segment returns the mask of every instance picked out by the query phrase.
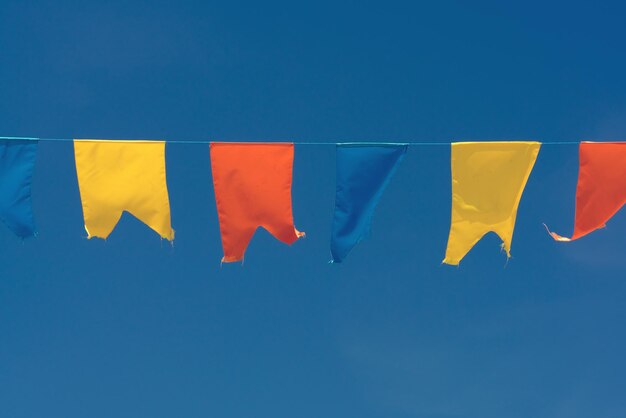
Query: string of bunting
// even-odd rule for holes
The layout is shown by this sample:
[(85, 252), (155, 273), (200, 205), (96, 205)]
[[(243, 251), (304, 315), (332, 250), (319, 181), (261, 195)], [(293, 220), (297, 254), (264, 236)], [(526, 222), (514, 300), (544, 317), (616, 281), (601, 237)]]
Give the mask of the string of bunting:
[[(278, 240), (290, 245), (305, 235), (294, 225), (291, 198), (294, 145), (331, 145), (336, 147), (336, 191), (330, 248), (333, 262), (342, 262), (359, 241), (368, 236), (375, 208), (410, 146), (451, 146), (452, 201), (450, 230), (444, 263), (456, 266), (487, 232), (495, 232), (502, 241), (502, 247), (509, 258), (518, 206), (542, 145), (579, 145), (579, 174), (576, 193), (576, 209), (573, 234), (570, 239), (547, 230), (556, 242), (576, 240), (602, 227), (626, 202), (626, 183), (612, 180), (626, 177), (626, 142), (541, 142), (527, 141), (434, 142), (239, 142), (176, 140), (168, 144), (209, 144), (212, 175), (223, 250), (223, 262), (243, 261), (246, 249), (257, 228), (263, 227)], [(72, 142), (85, 227), (88, 237), (108, 238), (124, 212), (132, 214), (166, 240), (174, 240), (165, 165), (166, 141), (0, 137), (0, 218), (17, 236), (26, 237), (37, 235), (30, 196), (38, 141)]]

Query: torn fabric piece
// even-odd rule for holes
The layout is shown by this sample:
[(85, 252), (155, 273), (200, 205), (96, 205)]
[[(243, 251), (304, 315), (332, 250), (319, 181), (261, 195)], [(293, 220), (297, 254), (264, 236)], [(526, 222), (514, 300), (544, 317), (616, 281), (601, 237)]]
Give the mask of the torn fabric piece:
[(246, 248), (258, 227), (263, 227), (279, 240), (289, 245), (305, 234), (296, 230), (293, 222), (291, 194), (294, 147), (292, 143), (229, 143), (211, 142), (210, 147), (210, 155), (215, 196), (224, 254), (222, 262), (235, 262), (243, 259)]
[(88, 237), (107, 238), (116, 225), (124, 211), (129, 212), (156, 232), (164, 239), (174, 240), (174, 231), (171, 226), (170, 206), (166, 180), (165, 141), (78, 140), (74, 140), (76, 167), (85, 225)]
[(36, 230), (32, 208), (31, 185), (38, 141), (33, 140), (0, 140), (0, 218), (11, 231), (18, 236), (24, 238), (34, 236)]
[(605, 223), (626, 203), (626, 142), (581, 142), (579, 146), (579, 171), (576, 194), (574, 233), (571, 238), (564, 237), (552, 232), (549, 233), (556, 241), (569, 241), (578, 239), (600, 228), (605, 227)]
[(541, 144), (537, 142), (464, 142), (451, 144), (452, 193), (452, 209), (450, 233), (444, 263), (456, 266), (472, 247), (488, 232), (495, 232), (503, 241), (502, 247), (509, 258), (512, 238), (518, 206), (527, 181), (536, 160)]
[(407, 150), (407, 145), (362, 145), (338, 144), (336, 148), (336, 190), (335, 207), (331, 238), (331, 251), (333, 262), (342, 262), (357, 243), (369, 235), (371, 221), (377, 204)]

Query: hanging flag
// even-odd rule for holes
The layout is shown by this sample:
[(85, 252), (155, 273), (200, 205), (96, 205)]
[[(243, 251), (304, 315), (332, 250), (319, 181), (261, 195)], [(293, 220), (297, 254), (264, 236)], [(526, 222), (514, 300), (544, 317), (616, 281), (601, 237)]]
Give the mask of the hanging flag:
[(171, 226), (170, 209), (166, 178), (165, 153), (165, 141), (74, 140), (76, 167), (86, 230), (89, 238), (96, 237), (106, 239), (118, 222), (123, 212), (127, 211), (146, 224), (163, 238), (170, 240), (174, 240), (174, 231)]
[(364, 145), (338, 144), (336, 150), (336, 190), (335, 207), (331, 240), (331, 252), (334, 262), (342, 262), (357, 243), (369, 235), (370, 226), (374, 211), (379, 200), (405, 154), (407, 149), (407, 145)]
[(31, 182), (34, 168), (37, 146), (37, 140), (0, 140), (0, 217), (10, 230), (18, 236), (23, 238), (35, 235), (35, 226), (32, 208), (31, 191)]
[(581, 142), (579, 146), (579, 173), (576, 194), (575, 219), (574, 232), (571, 238), (563, 237), (550, 231), (550, 235), (557, 241), (571, 241), (582, 237), (597, 229), (605, 227), (605, 223), (626, 203), (626, 143), (620, 142)]
[(457, 265), (472, 247), (488, 232), (495, 232), (503, 241), (502, 247), (510, 258), (510, 249), (517, 211), (522, 194), (539, 152), (541, 144), (537, 142), (467, 142), (451, 144), (452, 193), (452, 208), (450, 233), (444, 263)]
[(292, 143), (226, 143), (212, 142), (209, 147), (215, 195), (224, 253), (223, 262), (232, 262), (242, 260), (249, 242), (258, 227), (263, 227), (279, 240), (289, 245), (305, 234), (296, 230), (293, 221), (291, 195), (294, 148)]

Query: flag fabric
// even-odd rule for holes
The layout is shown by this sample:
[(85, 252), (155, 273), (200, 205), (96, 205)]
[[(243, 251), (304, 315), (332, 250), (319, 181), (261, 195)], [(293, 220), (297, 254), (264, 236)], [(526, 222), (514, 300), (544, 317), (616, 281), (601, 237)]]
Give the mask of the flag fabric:
[(89, 238), (96, 237), (106, 239), (115, 227), (124, 211), (129, 212), (156, 232), (164, 239), (174, 240), (174, 231), (171, 226), (170, 206), (166, 180), (165, 141), (140, 141), (88, 140), (74, 140), (76, 168), (86, 230)]
[(305, 234), (295, 229), (293, 218), (291, 193), (294, 147), (292, 143), (227, 143), (213, 142), (209, 145), (214, 189), (224, 255), (222, 262), (232, 262), (242, 260), (248, 245), (257, 228), (262, 226), (277, 239), (287, 244), (291, 244)]
[(335, 207), (331, 238), (331, 253), (333, 262), (342, 262), (357, 243), (369, 235), (371, 222), (375, 209), (386, 187), (406, 153), (407, 145), (364, 145), (338, 144), (336, 148), (336, 188)]
[(574, 232), (571, 238), (566, 238), (550, 231), (551, 236), (558, 241), (571, 241), (582, 237), (600, 228), (604, 228), (606, 222), (626, 203), (626, 143), (622, 142), (603, 143), (593, 142), (582, 142), (579, 146), (579, 171), (576, 195)]
[(18, 236), (24, 238), (36, 235), (36, 230), (33, 213), (31, 194), (31, 185), (38, 143), (34, 140), (0, 140), (0, 218), (10, 230)]
[(503, 241), (502, 247), (509, 257), (518, 206), (527, 181), (536, 160), (541, 144), (537, 142), (464, 142), (451, 144), (452, 201), (451, 226), (444, 263), (456, 266), (472, 247), (488, 232), (495, 232)]

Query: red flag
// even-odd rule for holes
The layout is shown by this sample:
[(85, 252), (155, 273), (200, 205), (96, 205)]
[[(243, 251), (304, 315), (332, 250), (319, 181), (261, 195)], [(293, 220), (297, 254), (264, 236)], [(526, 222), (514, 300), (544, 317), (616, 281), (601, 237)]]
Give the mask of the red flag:
[(579, 173), (576, 196), (574, 235), (570, 238), (563, 237), (555, 233), (549, 232), (556, 241), (571, 241), (586, 235), (595, 230), (604, 227), (606, 222), (626, 203), (626, 143), (618, 142), (582, 142), (579, 147)]
[(287, 244), (291, 244), (305, 234), (296, 230), (293, 222), (291, 194), (294, 148), (292, 143), (220, 143), (212, 142), (210, 146), (210, 152), (213, 180), (224, 255), (222, 261), (231, 262), (243, 259), (245, 251), (257, 227), (263, 227), (279, 240)]

